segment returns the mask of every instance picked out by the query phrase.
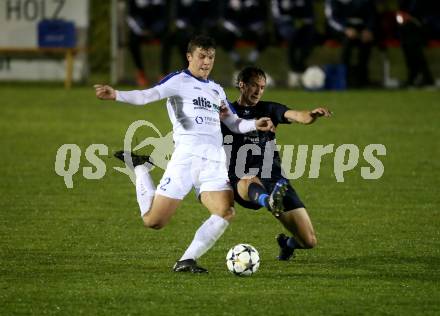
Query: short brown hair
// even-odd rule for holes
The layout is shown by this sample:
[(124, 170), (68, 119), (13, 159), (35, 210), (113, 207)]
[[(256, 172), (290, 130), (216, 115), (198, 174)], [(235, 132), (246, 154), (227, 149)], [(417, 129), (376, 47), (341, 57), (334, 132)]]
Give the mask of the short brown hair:
[(242, 82), (246, 84), (248, 84), (252, 78), (257, 77), (263, 77), (266, 81), (266, 76), (264, 71), (260, 68), (253, 66), (248, 66), (241, 70), (236, 79), (236, 86), (238, 87), (240, 82)]
[(194, 37), (193, 37), (188, 44), (187, 51), (189, 53), (193, 53), (197, 47), (199, 47), (205, 50), (211, 49), (216, 49), (216, 44), (214, 39), (208, 36), (204, 35), (198, 35)]

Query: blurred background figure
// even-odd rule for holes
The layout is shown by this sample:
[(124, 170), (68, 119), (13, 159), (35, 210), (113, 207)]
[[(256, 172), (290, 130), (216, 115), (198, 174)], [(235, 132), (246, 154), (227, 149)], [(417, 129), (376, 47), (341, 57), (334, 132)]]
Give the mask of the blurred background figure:
[[(128, 0), (128, 14), (126, 19), (129, 29), (129, 33), (128, 40), (130, 53), (136, 70), (136, 82), (139, 87), (147, 87), (149, 84), (149, 80), (145, 72), (141, 51), (142, 42), (149, 40), (162, 38), (166, 33), (168, 21), (167, 6), (165, 0)], [(161, 59), (163, 59), (164, 50), (162, 48), (161, 53)]]
[(172, 51), (173, 45), (177, 47), (179, 56), (182, 62), (182, 67), (186, 67), (187, 61), (186, 57), (187, 45), (191, 37), (196, 34), (215, 35), (219, 13), (221, 1), (213, 0), (177, 0), (175, 1), (167, 1), (171, 3), (170, 30), (162, 41), (163, 48), (166, 52), (162, 64), (162, 76), (167, 75), (170, 71), (170, 64), (172, 56)]
[[(325, 13), (330, 31), (342, 42), (341, 62), (347, 67), (347, 79), (349, 87), (363, 87), (369, 84), (369, 75), (368, 68), (374, 37), (373, 35), (376, 21), (376, 9), (374, 0), (326, 0), (325, 5)], [(356, 64), (352, 63), (353, 55), (353, 49), (357, 48)]]
[(288, 74), (287, 83), (288, 87), (299, 87), (302, 73), (305, 71), (307, 59), (310, 55), (314, 46), (316, 32), (314, 24), (315, 21), (314, 14), (313, 0), (271, 0), (271, 9), (275, 28), (278, 38), (287, 42), (287, 54), (289, 70)]
[(401, 45), (404, 56), (407, 69), (407, 75), (406, 86), (429, 86), (434, 84), (434, 80), (426, 59), (424, 52), (424, 47), (429, 39), (440, 39), (440, 1), (426, 0), (399, 0), (399, 6), (400, 10), (397, 12), (396, 19), (399, 26), (401, 41)]
[[(240, 69), (247, 65), (251, 65), (255, 64), (259, 56), (267, 47), (269, 43), (269, 34), (268, 25), (269, 13), (268, 2), (263, 0), (224, 0), (221, 8), (219, 24), (220, 29), (216, 36), (219, 45), (225, 50), (234, 64), (234, 72), (232, 80), (233, 85), (235, 86), (236, 77)], [(244, 60), (236, 49), (236, 40), (244, 40), (253, 42), (255, 45)], [(273, 80), (266, 73), (268, 86), (273, 85)]]

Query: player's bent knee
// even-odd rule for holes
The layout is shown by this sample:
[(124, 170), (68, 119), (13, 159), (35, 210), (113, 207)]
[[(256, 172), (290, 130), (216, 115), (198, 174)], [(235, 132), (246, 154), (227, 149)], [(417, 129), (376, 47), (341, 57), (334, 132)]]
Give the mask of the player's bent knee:
[(148, 220), (144, 220), (144, 227), (147, 228), (158, 230), (164, 227), (166, 225), (160, 222), (153, 222)]
[(230, 222), (235, 216), (235, 211), (234, 207), (230, 207), (227, 211), (224, 212), (224, 214), (222, 214), (222, 217), (226, 220)]
[(304, 246), (303, 244), (304, 248), (309, 249), (316, 247), (317, 243), (317, 239), (315, 235), (314, 234), (310, 234), (303, 240)]
[(230, 222), (235, 216), (235, 211), (234, 207), (230, 207), (230, 208), (220, 211), (211, 212), (211, 214), (219, 216), (226, 220)]
[(159, 223), (149, 224), (151, 223), (145, 223), (144, 221), (144, 226), (149, 229), (159, 230), (160, 229), (164, 227), (166, 225), (163, 225)]
[(147, 214), (143, 216), (143, 223), (145, 228), (149, 228), (153, 229), (158, 230), (162, 228), (167, 224), (164, 220), (158, 219), (153, 219), (147, 216)]

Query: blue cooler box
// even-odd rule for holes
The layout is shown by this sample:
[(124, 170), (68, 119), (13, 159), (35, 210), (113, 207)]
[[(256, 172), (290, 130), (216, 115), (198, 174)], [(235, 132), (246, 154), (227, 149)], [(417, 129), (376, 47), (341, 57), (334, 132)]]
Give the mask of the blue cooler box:
[(346, 70), (346, 66), (342, 64), (330, 64), (324, 66), (324, 71), (326, 75), (325, 84), (325, 89), (328, 90), (343, 90), (347, 89)]
[(75, 47), (76, 43), (75, 28), (75, 24), (72, 22), (61, 20), (47, 20), (41, 20), (38, 24), (38, 46), (45, 48), (71, 48)]

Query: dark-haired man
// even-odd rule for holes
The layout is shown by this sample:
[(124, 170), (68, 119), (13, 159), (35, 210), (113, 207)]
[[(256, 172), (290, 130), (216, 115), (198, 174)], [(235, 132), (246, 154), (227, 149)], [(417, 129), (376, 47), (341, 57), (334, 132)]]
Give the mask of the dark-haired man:
[[(304, 205), (293, 188), (282, 174), (281, 163), (279, 155), (275, 148), (275, 135), (274, 131), (254, 131), (244, 134), (238, 134), (232, 131), (226, 126), (222, 126), (225, 146), (233, 146), (226, 151), (230, 153), (229, 176), (234, 192), (235, 201), (244, 207), (252, 209), (258, 209), (262, 207), (268, 208), (272, 213), (293, 236), (289, 237), (281, 233), (276, 237), (280, 248), (279, 260), (289, 260), (293, 255), (295, 249), (312, 248), (317, 244), (315, 233), (310, 218)], [(240, 91), (239, 99), (232, 104), (239, 117), (246, 119), (256, 119), (262, 117), (270, 117), (274, 125), (283, 124), (294, 122), (305, 124), (312, 124), (319, 116), (329, 117), (330, 113), (328, 109), (320, 107), (310, 111), (302, 111), (290, 110), (287, 106), (274, 102), (260, 101), (264, 91), (266, 83), (264, 71), (256, 67), (246, 67), (239, 74), (237, 80), (237, 86)], [(279, 188), (283, 196), (281, 209), (273, 209), (270, 204), (270, 196), (268, 192), (272, 192), (275, 188)], [(271, 161), (265, 161), (264, 155), (268, 150), (274, 154), (269, 156)], [(243, 166), (249, 171), (246, 175)]]
[(116, 156), (128, 163), (132, 160), (136, 179), (136, 193), (144, 225), (149, 228), (160, 229), (168, 223), (183, 199), (194, 186), (202, 204), (212, 213), (197, 231), (191, 244), (174, 266), (174, 271), (181, 272), (203, 273), (208, 271), (200, 266), (195, 261), (212, 247), (228, 226), (234, 214), (232, 193), (227, 175), (220, 123), (220, 107), (228, 114), (221, 118), (224, 124), (237, 133), (246, 133), (257, 129), (269, 130), (273, 127), (269, 119), (249, 120), (239, 119), (229, 106), (223, 87), (207, 79), (214, 65), (215, 55), (215, 42), (208, 36), (198, 36), (189, 41), (187, 53), (188, 69), (167, 75), (157, 86), (146, 90), (118, 91), (107, 85), (95, 85), (97, 98), (108, 100), (114, 100), (138, 105), (142, 105), (167, 98), (167, 107), (170, 119), (173, 125), (173, 138), (175, 145), (174, 151), (157, 189), (150, 176), (148, 164), (143, 164), (147, 160), (137, 156), (129, 157), (131, 153), (120, 153)]

